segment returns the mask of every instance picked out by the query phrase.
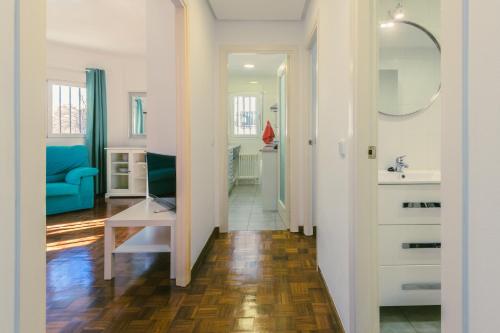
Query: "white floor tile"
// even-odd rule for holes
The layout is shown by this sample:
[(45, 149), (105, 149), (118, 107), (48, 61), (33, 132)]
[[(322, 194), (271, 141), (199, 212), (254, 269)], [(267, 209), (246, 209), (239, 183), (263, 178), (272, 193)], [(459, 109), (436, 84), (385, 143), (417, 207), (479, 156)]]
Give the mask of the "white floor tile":
[(277, 212), (271, 212), (263, 210), (262, 198), (259, 185), (241, 185), (234, 188), (229, 199), (229, 230), (239, 231), (242, 230), (285, 230), (286, 228)]

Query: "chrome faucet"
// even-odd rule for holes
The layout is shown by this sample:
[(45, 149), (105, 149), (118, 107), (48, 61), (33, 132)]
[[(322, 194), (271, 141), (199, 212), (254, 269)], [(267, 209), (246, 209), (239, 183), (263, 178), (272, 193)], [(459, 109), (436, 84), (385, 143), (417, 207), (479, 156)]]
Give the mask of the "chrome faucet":
[(409, 166), (406, 162), (405, 164), (404, 158), (407, 156), (405, 155), (401, 156), (398, 156), (396, 159), (395, 171), (398, 172), (403, 172), (404, 168), (408, 168)]

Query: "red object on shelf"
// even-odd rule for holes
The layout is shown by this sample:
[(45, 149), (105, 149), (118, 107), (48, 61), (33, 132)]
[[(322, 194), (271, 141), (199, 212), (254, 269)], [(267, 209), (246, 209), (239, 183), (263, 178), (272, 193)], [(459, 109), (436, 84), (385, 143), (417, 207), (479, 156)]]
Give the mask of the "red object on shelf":
[(269, 121), (267, 121), (266, 127), (263, 133), (262, 138), (264, 142), (264, 143), (269, 144), (273, 142), (275, 137), (275, 134), (273, 129)]

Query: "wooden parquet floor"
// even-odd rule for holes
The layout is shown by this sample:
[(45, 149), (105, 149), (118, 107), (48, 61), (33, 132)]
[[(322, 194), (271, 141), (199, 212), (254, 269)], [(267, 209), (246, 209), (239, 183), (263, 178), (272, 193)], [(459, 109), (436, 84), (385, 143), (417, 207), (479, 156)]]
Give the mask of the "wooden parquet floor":
[[(219, 235), (190, 285), (186, 288), (178, 288), (169, 278), (169, 254), (147, 254), (119, 255), (116, 260), (116, 278), (112, 281), (103, 281), (103, 219), (132, 205), (136, 200), (120, 199), (106, 203), (101, 199), (93, 210), (59, 215), (47, 218), (47, 332), (116, 332), (125, 333), (176, 332), (342, 332), (330, 311), (327, 296), (316, 268), (316, 248), (315, 239), (286, 231), (240, 232)], [(139, 229), (119, 230), (118, 237), (123, 240)]]

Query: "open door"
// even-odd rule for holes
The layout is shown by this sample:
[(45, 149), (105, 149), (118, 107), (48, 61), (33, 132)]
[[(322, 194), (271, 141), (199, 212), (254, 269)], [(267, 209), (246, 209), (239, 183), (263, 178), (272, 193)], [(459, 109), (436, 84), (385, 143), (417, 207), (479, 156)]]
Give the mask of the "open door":
[(289, 212), (289, 167), (288, 160), (289, 152), (289, 140), (287, 124), (288, 104), (288, 83), (287, 85), (288, 74), (287, 59), (280, 67), (278, 71), (278, 96), (279, 118), (279, 127), (278, 131), (279, 145), (278, 182), (278, 212), (282, 220), (287, 227), (290, 227)]

